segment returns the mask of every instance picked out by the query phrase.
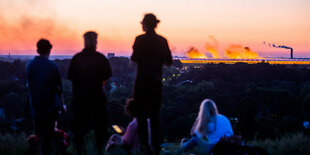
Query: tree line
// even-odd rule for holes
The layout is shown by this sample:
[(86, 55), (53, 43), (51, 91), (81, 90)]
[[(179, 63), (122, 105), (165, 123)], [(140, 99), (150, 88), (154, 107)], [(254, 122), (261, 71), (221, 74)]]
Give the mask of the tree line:
[[(310, 104), (310, 71), (307, 67), (276, 65), (272, 65), (264, 63), (258, 64), (248, 64), (240, 63), (232, 65), (224, 64), (209, 64), (199, 67), (185, 67), (176, 59), (173, 66), (169, 68), (164, 68), (163, 79), (163, 96), (161, 113), (162, 131), (166, 141), (177, 141), (184, 137), (189, 136), (190, 129), (197, 115), (200, 103), (204, 98), (209, 98), (215, 101), (218, 107), (220, 113), (224, 114), (230, 118), (236, 133), (242, 135), (244, 139), (263, 138), (276, 138), (288, 132), (293, 132), (303, 130), (302, 122), (305, 120), (310, 120), (309, 116)], [(26, 83), (25, 69), (26, 61), (15, 60), (14, 62), (8, 62), (0, 61), (0, 109), (4, 109), (5, 114), (5, 118), (0, 118), (0, 132), (31, 132), (31, 125), (28, 119), (23, 119), (19, 123), (20, 118), (26, 118), (27, 111), (25, 109), (28, 98)], [(136, 66), (128, 58), (120, 57), (114, 57), (109, 59), (112, 68), (113, 76), (106, 84), (105, 89), (108, 100), (108, 109), (109, 123), (126, 126), (131, 119), (124, 112), (124, 107), (126, 99), (132, 97), (132, 93), (136, 72)], [(66, 60), (55, 60), (59, 67), (63, 81), (63, 90), (65, 102), (68, 108), (68, 112), (61, 115), (58, 123), (59, 127), (69, 131), (71, 127), (72, 116), (70, 111), (70, 107), (72, 95), (71, 82), (65, 78), (70, 60)]]

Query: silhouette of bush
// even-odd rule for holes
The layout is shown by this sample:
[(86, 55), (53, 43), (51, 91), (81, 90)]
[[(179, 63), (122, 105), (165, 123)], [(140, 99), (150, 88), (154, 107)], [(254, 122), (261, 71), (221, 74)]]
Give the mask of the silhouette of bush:
[(288, 134), (281, 136), (281, 138), (275, 139), (255, 140), (247, 143), (250, 145), (259, 146), (267, 150), (270, 154), (275, 155), (293, 155), (291, 154), (297, 155), (301, 155), (310, 154), (310, 137), (301, 132), (298, 133)]

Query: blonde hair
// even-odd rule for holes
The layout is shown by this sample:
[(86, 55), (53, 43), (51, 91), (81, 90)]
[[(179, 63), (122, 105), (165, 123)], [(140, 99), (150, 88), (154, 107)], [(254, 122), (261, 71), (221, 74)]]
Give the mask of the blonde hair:
[(216, 105), (214, 101), (210, 99), (207, 99), (203, 100), (200, 106), (199, 114), (198, 115), (194, 126), (193, 127), (194, 131), (198, 131), (203, 137), (207, 136), (207, 133), (211, 130), (209, 129), (208, 128), (208, 123), (213, 122), (214, 124), (214, 131), (216, 128), (216, 115), (218, 114), (218, 110)]

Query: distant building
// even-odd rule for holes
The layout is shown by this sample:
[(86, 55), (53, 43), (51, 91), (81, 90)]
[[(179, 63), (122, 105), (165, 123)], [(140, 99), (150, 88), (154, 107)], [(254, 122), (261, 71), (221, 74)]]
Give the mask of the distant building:
[(115, 57), (115, 53), (108, 53), (107, 56), (109, 58)]

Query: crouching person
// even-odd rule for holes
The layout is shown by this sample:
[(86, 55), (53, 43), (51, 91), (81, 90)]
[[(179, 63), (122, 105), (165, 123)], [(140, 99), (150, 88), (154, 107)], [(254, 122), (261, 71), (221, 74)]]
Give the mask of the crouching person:
[[(138, 122), (136, 118), (136, 110), (137, 108), (135, 103), (133, 99), (132, 99), (127, 100), (127, 101), (125, 109), (126, 113), (132, 117), (133, 117), (133, 119), (129, 124), (126, 129), (123, 135), (121, 137), (119, 134), (115, 134), (111, 136), (106, 147), (106, 151), (109, 152), (113, 150), (115, 148), (120, 148), (128, 153), (137, 153), (141, 152), (140, 148), (141, 145), (139, 140), (138, 129)], [(150, 144), (150, 122), (148, 118), (148, 128), (149, 146)]]
[(221, 114), (219, 114), (216, 105), (213, 100), (207, 99), (206, 99), (201, 102), (199, 113), (194, 124), (193, 125), (191, 132), (191, 138), (187, 141), (182, 140), (181, 147), (182, 148), (178, 151), (187, 151), (196, 148), (199, 153), (204, 154), (209, 153), (215, 145), (219, 142), (221, 138), (226, 136), (227, 137), (231, 136), (234, 134), (232, 128), (232, 127), (228, 119), (228, 118)]

